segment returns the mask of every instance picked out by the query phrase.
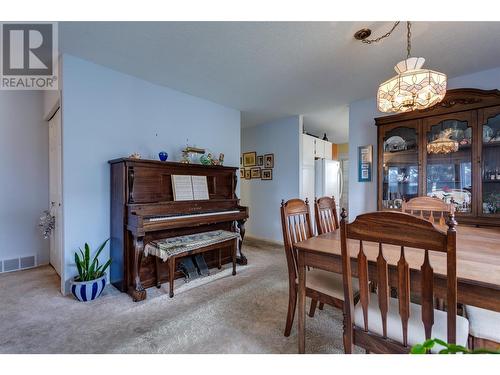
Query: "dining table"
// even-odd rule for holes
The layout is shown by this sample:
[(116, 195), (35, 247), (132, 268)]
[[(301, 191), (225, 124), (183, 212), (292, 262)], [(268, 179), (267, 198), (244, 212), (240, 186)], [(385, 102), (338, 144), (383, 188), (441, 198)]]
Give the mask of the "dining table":
[[(486, 227), (457, 226), (457, 262), (456, 266), (457, 276), (457, 301), (462, 304), (475, 306), (500, 312), (500, 228)], [(315, 268), (342, 274), (340, 229), (335, 231), (313, 237), (295, 244), (295, 248), (297, 252), (298, 276), (298, 353), (305, 353), (305, 313), (307, 268)], [(430, 263), (434, 270), (434, 293), (437, 298), (446, 298), (446, 254), (433, 252), (430, 256)], [(410, 268), (410, 283), (412, 291), (420, 289), (420, 270), (424, 257), (424, 252), (419, 249), (405, 248), (405, 255)], [(396, 266), (400, 253), (400, 247), (389, 245), (384, 245), (384, 256), (387, 260), (390, 275), (389, 280), (392, 288), (391, 280), (397, 280), (397, 271)], [(369, 274), (376, 274), (376, 259), (379, 250), (378, 243), (363, 242), (363, 248), (368, 260)], [(357, 277), (357, 263), (355, 259), (359, 251), (359, 240), (348, 240), (348, 247), (351, 258), (351, 267), (352, 277)], [(440, 227), (444, 232), (448, 227)]]

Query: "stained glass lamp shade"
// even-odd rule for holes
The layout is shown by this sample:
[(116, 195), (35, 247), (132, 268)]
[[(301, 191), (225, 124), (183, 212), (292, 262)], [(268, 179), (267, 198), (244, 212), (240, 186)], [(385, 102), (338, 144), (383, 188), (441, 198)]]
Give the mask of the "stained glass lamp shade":
[(394, 68), (398, 75), (386, 81), (380, 85), (377, 95), (377, 99), (378, 109), (382, 112), (404, 112), (428, 108), (440, 102), (446, 94), (447, 78), (445, 74), (431, 70), (426, 69), (422, 69), (425, 59), (421, 57), (412, 57), (398, 63)]

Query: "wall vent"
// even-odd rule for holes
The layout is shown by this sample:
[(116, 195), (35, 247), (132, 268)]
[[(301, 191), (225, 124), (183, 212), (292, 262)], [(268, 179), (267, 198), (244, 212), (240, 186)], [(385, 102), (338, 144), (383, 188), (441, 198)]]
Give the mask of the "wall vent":
[(37, 266), (36, 255), (28, 255), (17, 258), (0, 260), (0, 273), (10, 272), (19, 270), (32, 268)]
[(36, 263), (35, 260), (35, 256), (32, 255), (32, 256), (21, 257), (20, 260), (20, 268), (23, 269), (35, 267)]
[(3, 263), (3, 272), (7, 272), (14, 271), (19, 269), (19, 258), (15, 258), (17, 259), (12, 259), (4, 260)]

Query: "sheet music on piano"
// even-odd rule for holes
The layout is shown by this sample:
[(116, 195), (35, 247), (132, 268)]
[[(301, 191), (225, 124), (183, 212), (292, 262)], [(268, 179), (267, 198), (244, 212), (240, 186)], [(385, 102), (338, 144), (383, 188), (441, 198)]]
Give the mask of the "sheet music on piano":
[(171, 175), (174, 198), (175, 201), (198, 200), (209, 200), (207, 177), (205, 176), (177, 175)]
[(208, 200), (209, 198), (208, 190), (207, 177), (205, 176), (197, 176), (193, 175), (192, 177), (191, 175), (193, 194), (193, 199), (196, 200)]

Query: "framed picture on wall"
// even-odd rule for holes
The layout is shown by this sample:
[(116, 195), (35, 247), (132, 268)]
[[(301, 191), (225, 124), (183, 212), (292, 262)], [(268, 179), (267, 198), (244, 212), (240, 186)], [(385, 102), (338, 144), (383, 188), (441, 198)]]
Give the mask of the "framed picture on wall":
[(257, 155), (257, 166), (263, 166), (263, 155), (259, 155), (258, 157)]
[(272, 180), (272, 169), (262, 169), (262, 175), (261, 179), (264, 180)]
[(370, 182), (372, 179), (372, 171), (373, 149), (373, 145), (362, 146), (358, 147), (358, 182)]
[(253, 167), (255, 168), (251, 168), (251, 178), (254, 179), (260, 179), (261, 177), (261, 168), (259, 167)]
[(249, 169), (245, 169), (245, 179), (251, 179), (251, 170)]
[(244, 168), (240, 168), (240, 178), (244, 178), (245, 176), (245, 170)]
[(267, 168), (274, 168), (274, 154), (265, 154), (264, 157), (264, 167)]
[(249, 167), (256, 166), (256, 152), (245, 152), (247, 153), (243, 153), (243, 166), (245, 167)]

